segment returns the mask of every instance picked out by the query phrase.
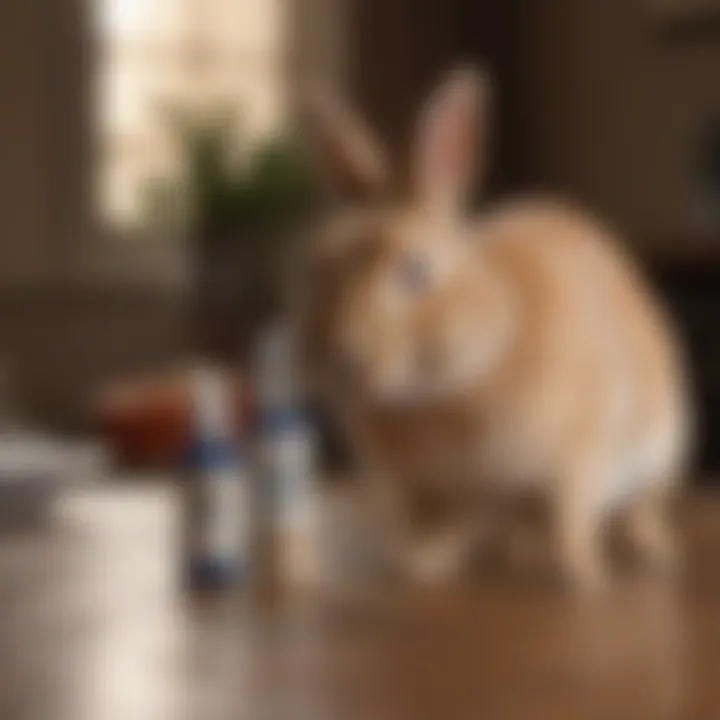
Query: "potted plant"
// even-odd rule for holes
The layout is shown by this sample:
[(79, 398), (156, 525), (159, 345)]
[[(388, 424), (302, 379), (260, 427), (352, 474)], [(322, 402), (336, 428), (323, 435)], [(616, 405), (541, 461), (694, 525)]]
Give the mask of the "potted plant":
[(279, 307), (283, 296), (285, 274), (290, 266), (300, 228), (320, 207), (320, 186), (304, 146), (292, 132), (272, 134), (253, 143), (239, 141), (237, 118), (231, 113), (219, 112), (211, 116), (176, 119), (175, 123), (181, 158), (181, 177), (170, 182), (156, 183), (148, 196), (149, 217), (186, 230), (193, 250), (196, 285), (193, 312), (196, 337), (200, 351), (227, 359), (242, 356), (250, 349), (258, 330)]

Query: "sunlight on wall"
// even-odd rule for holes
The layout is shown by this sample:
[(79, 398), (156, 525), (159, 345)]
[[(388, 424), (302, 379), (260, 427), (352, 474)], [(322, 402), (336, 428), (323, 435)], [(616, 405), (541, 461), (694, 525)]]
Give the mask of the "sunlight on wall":
[(195, 108), (217, 108), (219, 104), (239, 107), (243, 117), (243, 131), (250, 137), (281, 124), (284, 108), (285, 23), (284, 0), (96, 0), (95, 26), (97, 37), (96, 115), (98, 151), (98, 197), (102, 218), (116, 225), (128, 225), (136, 221), (140, 212), (142, 184), (149, 179), (174, 172), (178, 156), (169, 135), (168, 106), (174, 104)]

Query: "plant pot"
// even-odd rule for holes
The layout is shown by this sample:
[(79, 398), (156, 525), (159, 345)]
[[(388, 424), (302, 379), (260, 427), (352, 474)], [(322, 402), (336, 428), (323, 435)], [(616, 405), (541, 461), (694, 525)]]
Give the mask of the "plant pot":
[(289, 247), (290, 233), (252, 229), (230, 234), (200, 236), (197, 242), (197, 267), (194, 318), (196, 343), (201, 352), (225, 361), (247, 360), (260, 330), (277, 315), (282, 306), (281, 267), (285, 252)]

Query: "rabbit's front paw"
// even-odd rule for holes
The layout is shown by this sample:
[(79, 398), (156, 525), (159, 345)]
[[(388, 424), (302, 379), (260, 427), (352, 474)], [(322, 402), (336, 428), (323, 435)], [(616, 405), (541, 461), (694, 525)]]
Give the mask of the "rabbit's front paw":
[(459, 575), (463, 568), (467, 559), (469, 548), (467, 533), (459, 529), (452, 529), (414, 543), (407, 551), (405, 566), (406, 572), (410, 579), (423, 584), (438, 585), (446, 583)]
[(682, 567), (682, 550), (679, 540), (665, 515), (665, 508), (651, 497), (640, 500), (631, 510), (628, 519), (628, 528), (631, 540), (637, 552), (641, 558), (650, 568), (674, 576)]

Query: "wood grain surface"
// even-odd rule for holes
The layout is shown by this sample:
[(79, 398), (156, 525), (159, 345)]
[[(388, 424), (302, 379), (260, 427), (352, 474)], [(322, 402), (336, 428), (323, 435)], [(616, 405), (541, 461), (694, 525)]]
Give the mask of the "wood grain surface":
[(237, 718), (257, 720), (516, 718), (563, 719), (717, 718), (720, 687), (720, 499), (710, 495), (693, 497), (681, 514), (690, 558), (682, 579), (672, 584), (624, 573), (611, 595), (582, 603), (537, 578), (490, 575), (456, 589), (388, 592), (384, 601), (332, 603), (326, 600), (265, 605), (247, 596), (201, 601), (188, 599), (177, 587), (177, 498), (168, 485), (138, 483), (102, 487), (63, 498), (51, 528), (0, 539), (0, 717), (4, 720), (140, 720)]

